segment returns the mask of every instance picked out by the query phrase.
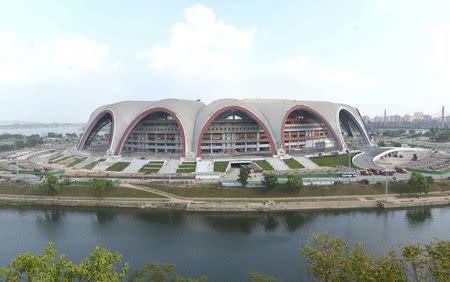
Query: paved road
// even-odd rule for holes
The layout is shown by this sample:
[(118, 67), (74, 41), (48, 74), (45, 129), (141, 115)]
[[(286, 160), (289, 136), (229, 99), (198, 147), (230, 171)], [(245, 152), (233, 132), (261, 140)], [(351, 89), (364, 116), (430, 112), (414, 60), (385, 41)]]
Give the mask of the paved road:
[(353, 158), (353, 163), (358, 167), (365, 169), (384, 169), (384, 167), (378, 165), (373, 162), (373, 159), (378, 155), (382, 153), (391, 149), (392, 148), (385, 148), (374, 147), (370, 148), (365, 149), (365, 151)]

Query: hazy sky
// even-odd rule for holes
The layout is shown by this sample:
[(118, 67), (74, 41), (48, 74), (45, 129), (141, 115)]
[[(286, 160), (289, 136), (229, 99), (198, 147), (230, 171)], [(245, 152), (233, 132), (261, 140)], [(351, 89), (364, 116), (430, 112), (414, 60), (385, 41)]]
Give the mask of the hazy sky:
[(84, 122), (97, 106), (122, 100), (152, 100), (172, 97), (177, 98), (200, 99), (207, 103), (214, 99), (227, 97), (246, 98), (281, 98), (343, 102), (357, 106), (363, 115), (381, 114), (385, 107), (392, 114), (419, 111), (438, 113), (442, 104), (450, 109), (450, 0), (434, 1), (357, 0), (335, 1), (205, 1), (201, 2), (181, 1), (116, 1), (110, 0), (98, 1), (41, 1), (0, 0), (0, 120)]

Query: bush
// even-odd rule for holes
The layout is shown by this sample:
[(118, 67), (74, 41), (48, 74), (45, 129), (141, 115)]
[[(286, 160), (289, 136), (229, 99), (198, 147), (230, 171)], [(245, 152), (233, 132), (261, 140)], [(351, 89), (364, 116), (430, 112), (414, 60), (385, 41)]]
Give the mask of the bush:
[(434, 179), (431, 177), (426, 177), (419, 173), (412, 173), (407, 183), (408, 185), (408, 192), (413, 193), (422, 193), (426, 194), (430, 191), (431, 187), (434, 183)]
[(288, 175), (287, 177), (286, 188), (291, 191), (297, 191), (303, 187), (303, 183), (302, 178), (298, 175)]
[(379, 147), (385, 147), (388, 145), (383, 141), (379, 141), (378, 144)]
[(264, 179), (262, 180), (262, 184), (268, 189), (272, 189), (276, 187), (278, 183), (278, 179), (274, 174), (270, 173), (265, 173), (264, 175)]
[(50, 175), (46, 175), (45, 180), (45, 181), (41, 186), (41, 188), (45, 190), (49, 195), (56, 195), (60, 190), (62, 185), (61, 184), (59, 181), (59, 178), (56, 176)]
[(93, 184), (95, 191), (96, 196), (99, 197), (105, 196), (104, 195), (105, 193), (113, 187), (113, 185), (111, 181), (106, 179), (93, 179)]

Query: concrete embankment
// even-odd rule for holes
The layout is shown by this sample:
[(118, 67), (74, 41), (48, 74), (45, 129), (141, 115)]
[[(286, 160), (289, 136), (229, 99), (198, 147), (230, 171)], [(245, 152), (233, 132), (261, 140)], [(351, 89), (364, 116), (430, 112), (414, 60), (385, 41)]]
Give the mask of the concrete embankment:
[(185, 204), (171, 201), (168, 199), (162, 199), (158, 198), (152, 199), (147, 198), (143, 199), (131, 198), (101, 198), (79, 197), (62, 197), (40, 196), (5, 195), (0, 195), (0, 204), (23, 205), (32, 205), (55, 206), (89, 207), (109, 207), (142, 208), (165, 209), (185, 209)]
[(410, 207), (433, 206), (437, 206), (450, 205), (450, 196), (441, 196), (437, 197), (431, 197), (417, 198), (393, 199), (389, 199), (387, 203), (383, 201), (379, 201), (379, 205), (384, 208), (399, 208)]
[(355, 199), (357, 200), (335, 201), (318, 201), (312, 202), (300, 201), (274, 202), (276, 201), (254, 202), (249, 202), (245, 203), (241, 202), (214, 202), (210, 201), (206, 202), (192, 202), (186, 206), (186, 211), (205, 212), (266, 212), (289, 211), (316, 210), (325, 210), (348, 209), (375, 208), (377, 207), (377, 200), (372, 200), (362, 201)]
[(291, 200), (284, 201), (280, 200), (253, 200), (247, 199), (246, 201), (229, 199), (225, 200), (217, 200), (211, 199), (202, 201), (198, 200), (159, 198), (150, 199), (150, 198), (141, 199), (131, 198), (102, 198), (76, 197), (29, 196), (7, 195), (0, 195), (0, 204), (11, 205), (31, 205), (54, 206), (89, 207), (139, 208), (145, 209), (166, 210), (180, 210), (194, 212), (267, 212), (290, 211), (323, 210), (355, 209), (370, 208), (399, 208), (423, 206), (429, 206), (450, 205), (450, 197), (431, 197), (420, 199), (389, 199), (387, 206), (382, 199), (370, 197), (362, 198), (320, 199)]

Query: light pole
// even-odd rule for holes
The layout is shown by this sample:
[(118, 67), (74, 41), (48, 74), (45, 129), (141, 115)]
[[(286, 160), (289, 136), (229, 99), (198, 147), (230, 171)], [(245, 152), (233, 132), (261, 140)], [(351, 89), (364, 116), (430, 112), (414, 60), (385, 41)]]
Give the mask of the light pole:
[(351, 166), (350, 152), (347, 148), (346, 152), (348, 156), (348, 168), (350, 172)]
[(385, 171), (385, 200), (387, 206), (388, 196), (388, 167), (386, 164)]

